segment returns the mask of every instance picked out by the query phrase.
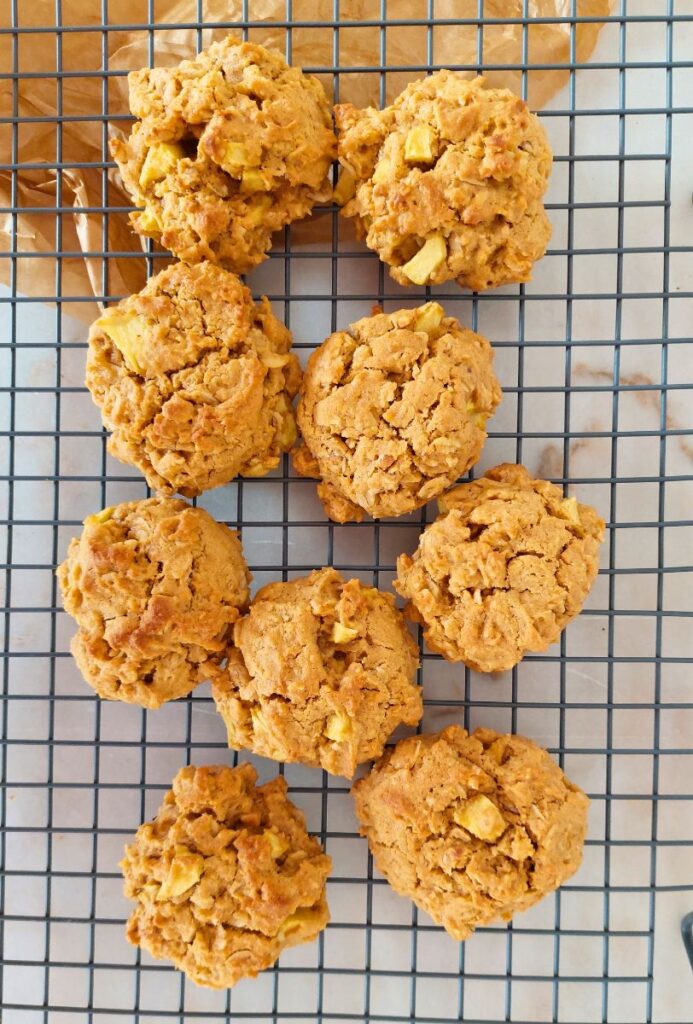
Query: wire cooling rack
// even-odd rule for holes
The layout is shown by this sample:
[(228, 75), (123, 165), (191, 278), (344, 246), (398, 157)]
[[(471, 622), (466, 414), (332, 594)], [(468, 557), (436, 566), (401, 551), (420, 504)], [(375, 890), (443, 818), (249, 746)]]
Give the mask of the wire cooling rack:
[[(593, 798), (584, 867), (563, 889), (509, 925), (483, 929), (465, 944), (456, 944), (378, 877), (355, 825), (345, 784), (314, 771), (286, 766), (292, 794), (335, 861), (328, 892), (333, 921), (318, 942), (286, 952), (277, 968), (224, 994), (197, 989), (175, 971), (126, 945), (118, 860), (127, 837), (152, 812), (181, 764), (231, 761), (206, 685), (189, 698), (152, 713), (94, 698), (67, 654), (72, 625), (59, 607), (53, 571), (84, 516), (100, 507), (146, 494), (141, 478), (108, 458), (97, 413), (83, 387), (86, 327), (77, 314), (88, 296), (67, 294), (64, 282), (76, 255), (62, 240), (72, 213), (62, 186), (75, 166), (62, 150), (63, 128), (81, 114), (63, 105), (63, 45), (82, 20), (65, 20), (62, 0), (5, 0), (11, 7), (0, 36), (6, 58), (0, 79), (12, 86), (12, 110), (2, 112), (12, 150), (0, 152), (0, 171), (11, 175), (11, 204), (0, 212), (11, 229), (26, 212), (17, 157), (27, 125), (54, 126), (53, 153), (45, 158), (56, 171), (53, 245), (35, 253), (19, 229), (1, 258), (6, 269), (0, 332), (0, 529), (5, 558), (2, 682), (2, 1022), (8, 1024), (54, 1021), (459, 1021), (691, 1021), (693, 985), (679, 930), (693, 899), (691, 634), (692, 444), (688, 439), (693, 309), (691, 177), (693, 13), (689, 0), (618, 3), (589, 62), (576, 60), (577, 3), (560, 4), (571, 53), (568, 82), (540, 114), (557, 156), (548, 201), (555, 235), (532, 283), (473, 297), (452, 287), (435, 290), (450, 311), (492, 339), (505, 396), (477, 472), (504, 460), (519, 460), (597, 506), (609, 523), (600, 576), (583, 612), (545, 656), (532, 656), (498, 680), (481, 677), (424, 652), (425, 729), (456, 721), (524, 732), (546, 745)], [(216, 517), (239, 527), (257, 585), (329, 564), (387, 588), (398, 552), (413, 549), (427, 512), (393, 522), (340, 526), (326, 523), (310, 482), (294, 478), (286, 458), (282, 470), (263, 480), (240, 481), (199, 499)], [(416, 302), (415, 292), (398, 288), (329, 209), (321, 219), (325, 234), (307, 245), (294, 226), (249, 281), (255, 293), (267, 292), (294, 332), (301, 357), (331, 331), (366, 313), (375, 301), (390, 309)], [(119, 23), (114, 2), (92, 0), (83, 74), (103, 82), (101, 174), (105, 176), (109, 85), (125, 72), (107, 67), (110, 32), (145, 32), (152, 61), (164, 27), (151, 0), (132, 26)], [(388, 87), (388, 38), (408, 26), (388, 20), (388, 4), (377, 0), (361, 30), (378, 37), (380, 60), (359, 70)], [(55, 110), (20, 118), (20, 95), (33, 75), (55, 84)], [(27, 66), (28, 16), (41, 20), (56, 55), (49, 70)], [(334, 40), (332, 65), (314, 68), (340, 94), (340, 37), (356, 28), (341, 23), (337, 0), (322, 27)], [(436, 65), (435, 4), (424, 0), (416, 17), (427, 47), (408, 77)], [(109, 299), (108, 221), (125, 213), (110, 207), (103, 177), (103, 240), (91, 248), (101, 270), (101, 298)], [(475, 71), (484, 67), (484, 37), (493, 23), (481, 1), (459, 5), (478, 35)], [(30, 298), (21, 287), (50, 260), (55, 289)], [(523, 33), (522, 90), (527, 91), (528, 23), (536, 4), (525, 0), (515, 21)], [(287, 0), (282, 30), (290, 59), (298, 4)], [(206, 5), (192, 2), (185, 17), (202, 41)], [(254, 3), (230, 27), (253, 33)], [(277, 766), (258, 761), (261, 778), (271, 777)]]

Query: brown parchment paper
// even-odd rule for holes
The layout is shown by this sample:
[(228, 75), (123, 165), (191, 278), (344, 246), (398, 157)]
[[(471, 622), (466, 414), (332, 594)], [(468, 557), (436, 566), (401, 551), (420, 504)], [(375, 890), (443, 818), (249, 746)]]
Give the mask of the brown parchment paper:
[[(155, 0), (156, 33), (146, 31), (148, 0), (109, 0), (109, 32), (101, 32), (101, 4), (95, 0), (62, 0), (62, 24), (77, 30), (55, 33), (55, 0), (26, 0), (19, 5), (20, 27), (49, 30), (18, 35), (17, 68), (33, 77), (0, 79), (0, 116), (19, 120), (0, 124), (0, 162), (18, 164), (15, 182), (11, 170), (0, 170), (0, 207), (17, 206), (17, 214), (0, 213), (0, 251), (11, 252), (14, 224), (18, 254), (46, 253), (46, 257), (18, 259), (16, 288), (24, 294), (49, 297), (56, 294), (56, 251), (64, 253), (59, 278), (62, 296), (123, 295), (141, 288), (147, 275), (142, 243), (129, 227), (126, 213), (111, 212), (107, 217), (93, 208), (130, 206), (114, 168), (104, 173), (108, 133), (129, 130), (126, 77), (80, 76), (102, 69), (105, 52), (110, 71), (126, 71), (148, 64), (151, 44), (156, 65), (173, 65), (198, 50), (197, 30), (184, 26), (197, 18), (195, 0)], [(356, 22), (352, 26), (294, 27), (291, 31), (292, 62), (311, 69), (329, 69), (319, 75), (329, 94), (333, 95), (333, 67), (357, 69), (339, 74), (339, 99), (359, 105), (380, 104), (381, 74), (360, 69), (380, 66), (381, 32), (366, 22), (379, 20), (380, 0), (340, 0), (340, 22)], [(534, 23), (527, 30), (528, 98), (532, 108), (542, 107), (568, 79), (571, 25)], [(422, 75), (421, 66), (427, 63), (427, 27), (388, 25), (384, 42), (386, 65), (397, 68), (384, 77), (384, 98), (389, 102), (410, 81)], [(473, 25), (436, 25), (432, 31), (433, 63), (453, 67), (477, 64), (478, 29)], [(482, 58), (484, 66), (520, 64), (524, 51), (521, 25), (484, 25)], [(285, 50), (285, 0), (249, 0), (249, 20), (264, 23), (249, 30), (250, 39)], [(234, 30), (241, 17), (241, 0), (204, 0), (203, 13), (207, 26), (198, 37), (202, 47)], [(333, 0), (292, 0), (293, 21), (332, 21)], [(476, 18), (478, 0), (435, 0), (435, 19)], [(426, 18), (427, 0), (387, 0), (387, 21)], [(587, 61), (604, 24), (598, 21), (575, 26), (576, 61)], [(526, 13), (532, 19), (570, 16), (572, 0), (529, 0)], [(521, 18), (523, 0), (484, 0), (485, 19)], [(614, 0), (577, 0), (575, 13), (580, 17), (604, 18), (610, 14)], [(492, 84), (521, 91), (521, 72), (508, 68), (485, 72)], [(12, 35), (0, 35), (0, 72), (14, 72)], [(66, 306), (70, 313), (88, 321), (97, 314), (97, 303), (83, 302)], [(0, 282), (10, 281), (10, 259), (0, 258)], [(2, 4), (0, 26), (9, 27), (9, 4)], [(531, 70), (537, 64), (566, 65), (562, 70)], [(60, 174), (49, 165), (58, 161), (66, 165)], [(104, 108), (112, 119), (106, 128), (101, 118)], [(62, 111), (62, 131), (56, 124), (57, 111)], [(105, 249), (114, 255), (105, 260), (99, 254)], [(318, 216), (314, 238), (322, 234)], [(58, 66), (67, 74), (59, 79)]]

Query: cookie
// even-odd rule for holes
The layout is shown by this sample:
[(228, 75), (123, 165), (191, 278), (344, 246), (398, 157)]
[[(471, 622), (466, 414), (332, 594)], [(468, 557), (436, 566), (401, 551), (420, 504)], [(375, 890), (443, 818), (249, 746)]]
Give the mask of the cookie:
[(410, 602), (409, 613), (422, 624), (427, 645), (450, 661), (461, 661), (478, 672), (497, 672), (512, 668), (526, 653), (543, 651), (557, 640), (564, 626), (579, 613), (598, 571), (600, 545), (604, 534), (604, 523), (594, 509), (564, 496), (559, 488), (546, 481), (533, 479), (524, 466), (505, 464), (488, 471), (485, 476), (455, 488), (440, 499), (441, 516), (424, 530), (413, 558), (403, 554), (398, 558), (395, 589)]
[(463, 327), (435, 301), (419, 307), (369, 316), (334, 334), (311, 355), (303, 381), (297, 417), (305, 445), (293, 455), (297, 472), (322, 477), (318, 490), (328, 517), (339, 522), (362, 518), (365, 511), (375, 518), (406, 514), (441, 494), (478, 460), (486, 437), (486, 421), (501, 400), (501, 391), (493, 370), (493, 353), (488, 340)]
[(114, 457), (141, 470), (152, 490), (192, 497), (238, 476), (263, 476), (278, 464), (281, 453), (289, 449), (297, 436), (292, 401), (300, 380), (298, 361), (290, 351), (291, 334), (272, 313), (266, 298), (254, 305), (250, 292), (235, 275), (207, 263), (191, 267), (178, 263), (166, 268), (149, 281), (143, 290), (109, 309), (93, 324), (89, 336), (86, 382), (106, 428), (112, 431), (107, 448)]
[(390, 734), (401, 724), (415, 725), (422, 716), (422, 696), (415, 680), (419, 652), (392, 597), (354, 579), (346, 582), (336, 570), (324, 567), (305, 578), (267, 585), (258, 592), (247, 616), (237, 621), (227, 666), (213, 675), (212, 694), (227, 727), (229, 745), (281, 761), (318, 766), (333, 774), (351, 777), (358, 764), (380, 755)]
[(544, 254), (552, 231), (542, 202), (551, 169), (552, 153), (541, 125), (521, 99), (508, 90), (487, 88), (484, 78), (466, 79), (461, 73), (443, 70), (407, 86), (391, 107), (359, 110), (347, 103), (334, 108), (339, 134), (339, 159), (344, 171), (334, 194), (346, 217), (355, 218), (357, 232), (389, 267), (391, 276), (402, 285), (438, 284), (450, 280), (476, 291), (530, 279), (533, 263)]
[(137, 903), (127, 923), (127, 939), (159, 958), (169, 960), (195, 984), (224, 989), (273, 965), (284, 948), (313, 940), (330, 920), (324, 887), (332, 866), (317, 840), (307, 834), (304, 816), (286, 796), (287, 784), (281, 776), (256, 788), (257, 775), (251, 764), (236, 766), (185, 767), (178, 772), (155, 818), (139, 828), (120, 865), (125, 879), (125, 896)]
[(77, 621), (79, 628), (70, 647), (84, 678), (99, 696), (152, 708), (185, 695), (210, 674), (211, 666), (223, 659), (235, 622), (248, 603), (250, 577), (236, 533), (214, 520), (207, 512), (171, 498), (154, 498), (110, 507), (86, 518), (81, 535), (71, 541), (66, 559), (57, 570), (65, 610)]
[(516, 912), (525, 910), (565, 882), (580, 866), (587, 823), (588, 798), (568, 780), (547, 752), (527, 738), (480, 729), (469, 735), (460, 726), (452, 726), (437, 734), (409, 737), (387, 752), (368, 775), (356, 782), (352, 790), (362, 834), (366, 836), (377, 867), (397, 893), (408, 897), (459, 942), (467, 938), (475, 928), (499, 920), (509, 920)]
[(316, 203), (329, 200), (332, 191), (328, 176), (335, 149), (331, 110), (320, 81), (285, 63), (279, 52), (229, 37), (174, 67), (143, 68), (128, 75), (131, 111), (137, 120), (128, 139), (113, 139), (110, 146), (127, 190), (141, 210), (130, 215), (136, 232), (154, 239), (188, 264), (209, 260), (242, 274), (266, 258), (273, 232), (308, 214)]

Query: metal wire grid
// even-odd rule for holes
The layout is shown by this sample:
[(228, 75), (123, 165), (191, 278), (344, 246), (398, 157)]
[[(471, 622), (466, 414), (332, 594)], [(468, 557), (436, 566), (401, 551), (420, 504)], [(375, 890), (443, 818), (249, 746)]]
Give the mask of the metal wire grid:
[[(141, 479), (109, 461), (94, 412), (82, 414), (84, 333), (66, 314), (82, 298), (63, 295), (63, 189), (62, 125), (63, 37), (79, 27), (63, 25), (61, 0), (55, 4), (56, 160), (55, 251), (30, 257), (55, 259), (55, 314), (19, 292), (20, 266), (31, 266), (15, 230), (10, 253), (10, 287), (4, 305), (10, 332), (1, 335), (3, 419), (6, 558), (4, 615), (0, 942), (5, 970), (0, 1005), (5, 1024), (45, 1021), (359, 1020), (420, 1021), (644, 1021), (680, 1019), (655, 976), (655, 951), (670, 914), (689, 909), (691, 837), (682, 826), (690, 806), (691, 707), (678, 675), (685, 663), (686, 604), (667, 589), (679, 582), (692, 520), (671, 512), (671, 496), (690, 488), (691, 474), (671, 470), (672, 448), (686, 433), (669, 411), (687, 384), (669, 366), (688, 341), (685, 330), (670, 330), (671, 305), (693, 295), (671, 285), (671, 261), (689, 249), (671, 243), (672, 119), (693, 109), (674, 105), (673, 86), (675, 34), (693, 20), (690, 8), (670, 0), (655, 14), (622, 0), (609, 29), (617, 33), (617, 60), (577, 63), (575, 0), (561, 22), (570, 27), (571, 61), (566, 104), (542, 111), (548, 130), (558, 123), (566, 130), (556, 156), (567, 194), (548, 206), (562, 227), (541, 267), (561, 261), (565, 278), (538, 284), (466, 299), (446, 288), (437, 295), (475, 329), (497, 317), (496, 346), (507, 411), (490, 437), (482, 466), (508, 458), (535, 464), (550, 448), (549, 475), (600, 506), (610, 527), (607, 554), (598, 585), (583, 615), (547, 656), (528, 658), (501, 683), (490, 683), (422, 651), (427, 728), (455, 719), (524, 731), (546, 743), (593, 798), (595, 808), (584, 870), (563, 890), (507, 927), (488, 928), (458, 947), (377, 878), (349, 812), (346, 786), (319, 773), (286, 766), (292, 792), (336, 863), (329, 893), (334, 920), (317, 944), (289, 952), (276, 969), (223, 995), (199, 991), (166, 966), (128, 949), (120, 933), (127, 909), (119, 895), (118, 854), (127, 836), (153, 811), (179, 765), (229, 759), (206, 692), (152, 714), (97, 701), (79, 682), (66, 650), (70, 627), (58, 607), (53, 568), (89, 510), (145, 493)], [(285, 458), (281, 472), (263, 480), (242, 481), (200, 499), (217, 517), (243, 529), (244, 544), (258, 583), (331, 564), (387, 587), (398, 551), (412, 550), (427, 513), (391, 523), (336, 526), (324, 522), (308, 482), (295, 479)], [(302, 350), (379, 302), (390, 308), (413, 300), (388, 281), (382, 264), (346, 243), (334, 209), (330, 247), (295, 248), (291, 232), (249, 283), (280, 304)], [(103, 185), (102, 298), (108, 300), (108, 219), (107, 181), (108, 34), (121, 26), (109, 23), (108, 0), (101, 0)], [(17, 225), (21, 9), (11, 0), (14, 105), (12, 153), (1, 158), (13, 177), (12, 208), (0, 211)], [(618, 145), (612, 156), (579, 150), (579, 118), (615, 117)], [(616, 72), (618, 104), (585, 106), (578, 101), (578, 75), (591, 69)], [(578, 197), (578, 173), (612, 160), (617, 178), (616, 191), (605, 201)], [(664, 103), (629, 107), (626, 82), (633, 69), (664, 76)], [(629, 152), (627, 129), (638, 115), (660, 116), (665, 144), (652, 151)], [(582, 211), (616, 216), (616, 246), (579, 242)], [(364, 27), (380, 34), (380, 63), (359, 70), (380, 75), (381, 98), (385, 95), (387, 35), (404, 23), (389, 21), (385, 0)], [(580, 289), (578, 262), (588, 257), (616, 265), (612, 289)], [(661, 283), (629, 290), (627, 259), (639, 255), (660, 259)], [(661, 245), (630, 244), (627, 218), (654, 213), (661, 214)], [(656, 59), (628, 60), (628, 35), (645, 24), (664, 45)], [(658, 172), (654, 197), (629, 199), (630, 173), (650, 162)], [(536, 308), (558, 302), (563, 328), (536, 340), (533, 323)], [(338, 99), (341, 68), (339, 1), (333, 0), (333, 66), (309, 69), (330, 75)], [(659, 325), (634, 331), (628, 305), (635, 298), (656, 307)], [(608, 302), (610, 331), (584, 332), (582, 312)], [(428, 33), (425, 69), (434, 67), (434, 0), (427, 0), (420, 18)], [(656, 425), (649, 430), (623, 410), (633, 399), (651, 403)], [(594, 355), (611, 354), (610, 371), (585, 375), (576, 363)], [(631, 372), (632, 359), (657, 352), (657, 376)], [(584, 423), (585, 402), (609, 405), (605, 424)], [(527, 92), (529, 2), (524, 0), (522, 82)], [(478, 70), (483, 65), (484, 2), (475, 13)], [(156, 32), (154, 0), (147, 1), (147, 30), (152, 64)], [(291, 60), (293, 17), (286, 0), (286, 57)], [(240, 27), (246, 35), (257, 24), (245, 0)], [(634, 740), (623, 732), (622, 719), (641, 715)], [(627, 597), (655, 580), (642, 607)], [(205, 13), (199, 0), (190, 22), (201, 33)], [(581, 449), (596, 442), (602, 448), (585, 462)], [(543, 364), (552, 364), (557, 379), (544, 383)], [(673, 565), (668, 538), (682, 538)], [(673, 984), (688, 985), (677, 964)], [(633, 445), (643, 455), (633, 469)]]

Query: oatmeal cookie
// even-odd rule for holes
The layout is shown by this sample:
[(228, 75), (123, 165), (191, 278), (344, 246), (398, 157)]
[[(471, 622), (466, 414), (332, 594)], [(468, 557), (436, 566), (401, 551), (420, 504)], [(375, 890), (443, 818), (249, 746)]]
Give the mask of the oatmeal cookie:
[(329, 200), (331, 191), (328, 174), (336, 148), (330, 108), (320, 81), (285, 63), (279, 52), (229, 37), (173, 68), (142, 69), (129, 75), (130, 108), (137, 121), (128, 140), (113, 139), (110, 146), (126, 187), (136, 204), (145, 208), (130, 215), (136, 232), (154, 238), (186, 263), (209, 260), (242, 274), (266, 258), (274, 231), (308, 214), (316, 203)]
[(356, 578), (346, 582), (336, 570), (324, 567), (305, 578), (267, 585), (258, 592), (247, 616), (237, 621), (227, 666), (213, 675), (212, 694), (228, 729), (228, 745), (281, 761), (319, 766), (334, 774), (351, 777), (358, 764), (380, 755), (390, 734), (401, 724), (415, 725), (422, 716), (422, 698), (415, 681), (419, 653), (392, 596), (362, 585)]
[(232, 634), (232, 625), (248, 604), (250, 577), (236, 533), (213, 519), (207, 512), (171, 498), (154, 498), (110, 507), (86, 518), (81, 536), (71, 541), (66, 558), (57, 571), (65, 609), (80, 626), (70, 648), (85, 679), (101, 697), (157, 708), (166, 701), (184, 696), (210, 675), (211, 666), (223, 658)]
[(347, 217), (355, 217), (357, 231), (389, 267), (391, 276), (402, 285), (438, 284), (453, 279), (462, 286), (479, 291), (511, 282), (529, 281), (533, 263), (544, 254), (552, 231), (542, 202), (551, 168), (552, 155), (543, 128), (521, 99), (508, 90), (487, 88), (483, 78), (468, 80), (458, 72), (443, 70), (408, 85), (392, 105), (380, 111), (373, 108), (358, 110), (348, 103), (334, 108), (339, 133), (339, 159), (344, 169), (334, 197)]
[(410, 898), (458, 941), (465, 940), (475, 928), (527, 909), (562, 884), (579, 868), (587, 824), (588, 797), (567, 779), (548, 753), (527, 738), (480, 729), (469, 735), (460, 726), (452, 726), (435, 735), (412, 736), (400, 742), (377, 763), (369, 775), (356, 782), (352, 790), (357, 815), (377, 866), (396, 892)]
[(255, 306), (249, 291), (235, 275), (207, 263), (191, 267), (178, 263), (166, 268), (149, 281), (143, 290), (106, 311), (90, 328), (86, 382), (106, 426), (112, 433), (107, 447), (113, 456), (140, 469), (152, 489), (165, 493), (178, 492), (190, 498), (225, 483), (238, 475), (263, 476), (278, 464), (281, 452), (289, 449), (297, 436), (292, 401), (300, 380), (298, 361), (290, 351), (291, 334), (274, 316), (266, 299)]
[(363, 518), (364, 511), (376, 518), (401, 515), (418, 508), (447, 489), (478, 460), (486, 437), (486, 419), (493, 414), (502, 396), (493, 368), (493, 353), (488, 340), (464, 328), (435, 301), (421, 306), (363, 318), (344, 331), (335, 333), (311, 355), (303, 381), (297, 419), (305, 444), (294, 456), (296, 471), (323, 478), (318, 490), (328, 516), (339, 522)]
[(510, 669), (529, 651), (543, 651), (557, 640), (563, 628), (578, 614), (598, 571), (600, 545), (605, 524), (592, 507), (578, 503), (575, 498), (564, 498), (560, 489), (548, 482), (534, 479), (523, 466), (504, 464), (471, 482), (459, 485), (440, 499), (441, 516), (424, 530), (413, 558), (403, 554), (398, 558), (395, 589), (411, 602), (407, 611), (424, 626), (424, 636), (429, 647), (451, 661), (461, 661), (478, 672), (495, 672)]
[(129, 941), (148, 950), (154, 957), (168, 959), (198, 985), (224, 989), (273, 965), (284, 948), (314, 939), (330, 920), (324, 887), (332, 866), (317, 840), (307, 835), (304, 815), (286, 798), (287, 784), (281, 776), (256, 788), (257, 775), (252, 765), (187, 767), (179, 771), (154, 820), (140, 827), (122, 862), (126, 897), (137, 902), (126, 927)]

